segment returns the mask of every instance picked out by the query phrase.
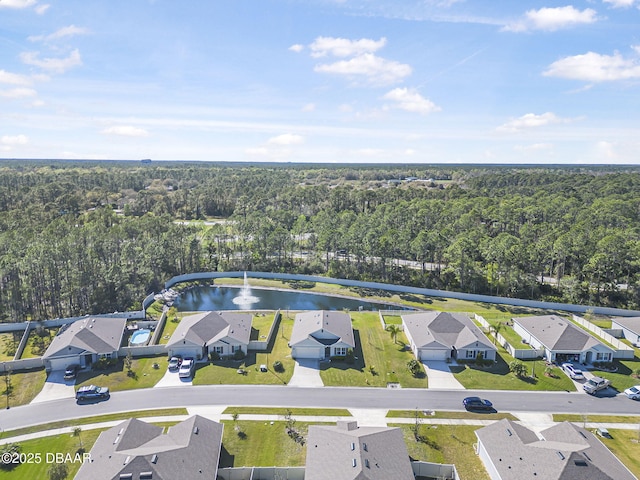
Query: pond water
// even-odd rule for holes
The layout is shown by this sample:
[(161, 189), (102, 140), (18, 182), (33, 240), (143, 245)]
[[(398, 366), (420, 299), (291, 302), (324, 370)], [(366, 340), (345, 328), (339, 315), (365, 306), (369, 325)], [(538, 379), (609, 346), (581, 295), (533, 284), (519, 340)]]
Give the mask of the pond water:
[[(185, 291), (175, 300), (174, 305), (178, 311), (240, 310), (340, 310), (347, 309), (352, 311), (363, 310), (368, 311), (389, 309), (394, 310), (400, 310), (409, 309), (395, 305), (365, 301), (365, 300), (337, 297), (306, 292), (273, 290), (251, 287), (249, 295), (242, 291), (243, 287), (231, 287), (205, 286), (203, 287), (195, 287)], [(243, 303), (239, 301), (243, 299), (250, 299), (253, 303)]]

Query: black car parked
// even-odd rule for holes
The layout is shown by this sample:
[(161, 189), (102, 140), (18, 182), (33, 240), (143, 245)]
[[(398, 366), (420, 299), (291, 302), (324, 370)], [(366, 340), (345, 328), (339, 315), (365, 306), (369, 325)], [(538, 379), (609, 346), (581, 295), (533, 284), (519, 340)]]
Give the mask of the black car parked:
[(463, 405), (466, 410), (480, 410), (493, 411), (494, 409), (493, 404), (489, 400), (478, 397), (466, 397), (463, 401)]

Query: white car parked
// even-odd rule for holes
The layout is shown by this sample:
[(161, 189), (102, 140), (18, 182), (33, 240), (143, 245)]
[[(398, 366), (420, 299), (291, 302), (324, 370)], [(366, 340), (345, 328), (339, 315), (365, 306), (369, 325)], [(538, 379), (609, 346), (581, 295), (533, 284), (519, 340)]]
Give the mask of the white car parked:
[(179, 378), (188, 378), (192, 376), (194, 372), (195, 368), (195, 362), (193, 358), (184, 358), (179, 368)]
[(624, 393), (627, 397), (633, 400), (640, 400), (640, 385), (636, 385), (625, 390)]
[(576, 380), (581, 380), (585, 378), (581, 370), (576, 368), (570, 363), (563, 363), (561, 366), (563, 370), (571, 379)]

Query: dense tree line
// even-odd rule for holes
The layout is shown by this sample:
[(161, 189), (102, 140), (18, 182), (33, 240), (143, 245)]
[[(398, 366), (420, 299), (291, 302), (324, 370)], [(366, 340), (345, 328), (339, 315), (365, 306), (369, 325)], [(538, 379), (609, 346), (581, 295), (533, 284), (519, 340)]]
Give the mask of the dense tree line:
[[(497, 295), (638, 308), (640, 302), (640, 168), (539, 168), (410, 165), (400, 166), (247, 165), (190, 163), (86, 162), (0, 162), (0, 319), (11, 322), (136, 308), (144, 295), (161, 289), (164, 281), (177, 274), (208, 270), (261, 270), (309, 273)], [(423, 268), (408, 268), (401, 260), (417, 261)]]

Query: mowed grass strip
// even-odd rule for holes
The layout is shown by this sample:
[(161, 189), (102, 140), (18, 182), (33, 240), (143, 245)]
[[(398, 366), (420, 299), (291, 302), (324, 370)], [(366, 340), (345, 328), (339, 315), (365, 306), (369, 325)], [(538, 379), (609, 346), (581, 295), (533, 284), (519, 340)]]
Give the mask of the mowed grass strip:
[[(124, 362), (122, 358), (112, 367), (102, 370), (93, 370), (80, 372), (76, 383), (77, 387), (91, 384), (109, 387), (111, 391), (119, 391), (152, 387), (162, 378), (166, 371), (167, 367), (167, 357), (163, 355), (161, 356), (134, 358), (132, 364), (133, 375), (129, 376), (124, 366)], [(158, 364), (158, 368), (153, 367), (154, 364)]]
[(353, 365), (342, 362), (321, 363), (321, 378), (326, 386), (370, 386), (385, 387), (389, 383), (400, 383), (403, 388), (425, 388), (429, 385), (423, 369), (416, 377), (407, 369), (407, 363), (415, 357), (410, 350), (405, 349), (406, 339), (403, 332), (399, 332), (395, 344), (390, 333), (382, 329), (377, 312), (351, 312), (352, 323), (356, 344), (354, 353), (357, 358)]
[(23, 405), (30, 403), (43, 388), (47, 375), (43, 367), (37, 370), (17, 372), (11, 373), (9, 377), (11, 386), (9, 399), (7, 404), (6, 390), (6, 381), (4, 375), (0, 379), (0, 392), (3, 394), (0, 397), (0, 407), (4, 408), (8, 405), (12, 407)]
[[(482, 420), (495, 420), (508, 419), (516, 421), (519, 418), (509, 413), (480, 413), (457, 411), (436, 411), (431, 414), (425, 414), (420, 410), (418, 413), (418, 419), (427, 421), (430, 419), (459, 419)], [(390, 418), (405, 418), (416, 419), (416, 410), (390, 410), (385, 417)]]
[(604, 445), (608, 447), (611, 451), (636, 477), (640, 478), (640, 457), (638, 453), (640, 446), (640, 435), (637, 430), (630, 430), (607, 429), (613, 438), (605, 438), (599, 437)]
[(425, 441), (417, 442), (412, 431), (413, 425), (391, 425), (402, 429), (409, 455), (415, 460), (448, 464), (454, 464), (461, 479), (470, 480), (490, 480), (482, 462), (474, 450), (474, 443), (478, 443), (474, 431), (482, 427), (457, 425), (453, 426), (421, 425), (419, 429), (420, 435), (424, 437)]
[(620, 415), (602, 415), (580, 414), (552, 414), (553, 421), (558, 422), (567, 421), (575, 423), (619, 423), (636, 424), (640, 423), (640, 416)]
[(183, 415), (188, 415), (187, 408), (165, 408), (161, 409), (142, 410), (97, 416), (85, 417), (42, 424), (11, 430), (4, 432), (3, 438), (16, 437), (23, 435), (68, 427), (73, 427), (119, 420), (126, 420), (131, 418), (157, 417)]
[(315, 408), (294, 408), (264, 407), (228, 407), (222, 413), (231, 415), (235, 414), (242, 415), (280, 415), (284, 416), (288, 414), (302, 416), (352, 416), (348, 409)]

